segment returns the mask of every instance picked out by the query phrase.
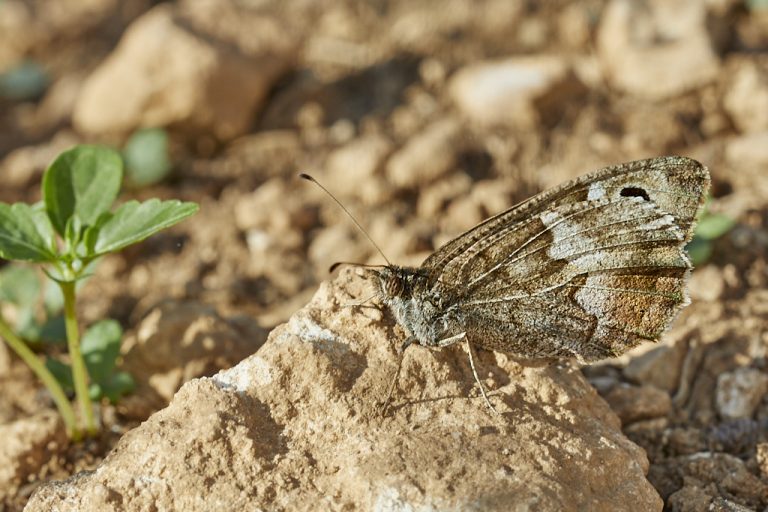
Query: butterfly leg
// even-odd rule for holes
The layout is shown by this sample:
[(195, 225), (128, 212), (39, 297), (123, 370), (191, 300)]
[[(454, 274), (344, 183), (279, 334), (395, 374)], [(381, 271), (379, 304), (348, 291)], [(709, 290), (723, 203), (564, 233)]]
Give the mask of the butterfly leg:
[(377, 309), (381, 309), (374, 305), (368, 305), (367, 303), (373, 299), (378, 295), (376, 294), (370, 296), (364, 300), (360, 301), (355, 301), (347, 302), (341, 306), (345, 308), (352, 307), (363, 307)]
[(414, 336), (409, 336), (403, 343), (400, 348), (400, 356), (397, 369), (390, 383), (386, 397), (380, 411), (382, 417), (386, 415), (393, 394), (396, 387), (403, 362), (406, 348), (407, 348), (418, 340)]
[(487, 394), (483, 385), (477, 373), (475, 364), (474, 360), (475, 356), (474, 352), (474, 348), (468, 338), (466, 341), (469, 355), (470, 365), (475, 379), (480, 388), (481, 393), (484, 399), (486, 404), (494, 413), (499, 414), (498, 412), (489, 400)]

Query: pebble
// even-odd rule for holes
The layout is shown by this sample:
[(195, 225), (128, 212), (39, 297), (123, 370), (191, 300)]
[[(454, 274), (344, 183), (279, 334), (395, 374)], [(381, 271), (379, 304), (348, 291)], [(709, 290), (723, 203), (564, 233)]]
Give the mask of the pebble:
[(752, 416), (757, 406), (768, 389), (768, 375), (761, 371), (753, 368), (739, 368), (735, 370), (724, 373), (718, 376), (715, 394), (715, 402), (716, 408), (721, 417), (726, 419), (747, 418)]
[(536, 122), (541, 117), (540, 106), (545, 103), (548, 109), (558, 110), (582, 88), (581, 84), (564, 59), (554, 56), (541, 55), (537, 56), (516, 57), (497, 61), (488, 61), (467, 66), (458, 71), (450, 80), (449, 87), (450, 95), (462, 113), (476, 123), (483, 125), (505, 124), (527, 126)]
[(436, 180), (453, 168), (456, 162), (457, 143), (461, 132), (461, 125), (456, 119), (448, 117), (434, 122), (412, 138), (388, 160), (386, 167), (386, 175), (395, 186), (402, 188), (408, 188), (426, 185)]
[(761, 69), (754, 60), (737, 60), (738, 65), (729, 82), (728, 88), (723, 97), (723, 106), (736, 127), (743, 133), (752, 133), (768, 130), (768, 69)]
[(621, 420), (624, 426), (637, 421), (661, 417), (665, 416), (670, 412), (672, 404), (669, 394), (655, 387), (649, 385), (639, 386), (620, 385), (613, 388), (604, 398)]
[(707, 27), (705, 3), (694, 0), (683, 0), (676, 2), (644, 2), (629, 0), (612, 0), (603, 12), (597, 36), (598, 54), (606, 77), (613, 86), (632, 95), (655, 100), (673, 97), (711, 82), (717, 77), (720, 67), (720, 62), (713, 49)]

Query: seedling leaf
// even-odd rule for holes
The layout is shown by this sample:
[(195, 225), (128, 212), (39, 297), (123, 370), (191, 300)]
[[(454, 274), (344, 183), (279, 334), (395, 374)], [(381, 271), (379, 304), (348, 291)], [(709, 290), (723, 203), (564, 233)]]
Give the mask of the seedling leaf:
[(130, 201), (124, 204), (115, 211), (112, 217), (101, 226), (93, 250), (92, 257), (119, 250), (125, 247), (138, 242), (158, 232), (175, 224), (197, 212), (199, 207), (195, 203), (176, 200), (161, 201), (157, 199), (151, 199), (142, 203), (135, 201)]
[(138, 187), (143, 187), (160, 182), (168, 175), (172, 167), (169, 155), (168, 144), (168, 135), (164, 130), (156, 128), (138, 130), (130, 137), (123, 151), (126, 168), (126, 177), (129, 184)]
[(38, 300), (41, 288), (40, 278), (35, 270), (31, 267), (20, 264), (12, 264), (0, 270), (0, 299), (25, 308), (32, 308)]
[(74, 385), (71, 367), (68, 365), (56, 359), (48, 357), (45, 362), (45, 365), (53, 375), (66, 392), (70, 392), (74, 390)]
[(732, 229), (736, 223), (734, 219), (726, 215), (717, 213), (713, 214), (708, 213), (702, 217), (697, 226), (695, 232), (695, 237), (707, 240), (713, 240), (723, 235)]
[(53, 230), (45, 218), (43, 213), (35, 210), (32, 206), (24, 203), (17, 203), (10, 205), (0, 202), (0, 257), (11, 260), (21, 260), (37, 262), (47, 262), (55, 260), (56, 256), (51, 244), (54, 239)]
[(90, 392), (90, 397), (94, 400), (104, 397), (108, 399), (113, 404), (117, 403), (121, 397), (133, 391), (135, 387), (135, 383), (131, 375), (126, 372), (117, 372), (104, 381), (97, 383), (91, 385)]
[(117, 321), (109, 319), (98, 322), (90, 327), (84, 334), (81, 341), (81, 348), (89, 375), (94, 382), (101, 382), (107, 380), (115, 367), (118, 356), (123, 332), (121, 327)]
[(83, 225), (92, 225), (101, 214), (107, 211), (117, 196), (121, 184), (123, 163), (120, 155), (113, 150), (102, 146), (80, 145), (61, 154), (45, 172), (42, 186), (46, 210), (56, 231), (64, 238), (67, 222), (76, 213)]

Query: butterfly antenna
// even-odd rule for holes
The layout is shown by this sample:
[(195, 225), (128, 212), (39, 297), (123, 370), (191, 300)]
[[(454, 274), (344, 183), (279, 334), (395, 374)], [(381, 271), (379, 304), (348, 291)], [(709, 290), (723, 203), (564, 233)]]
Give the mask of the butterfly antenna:
[(356, 219), (342, 203), (325, 187), (313, 177), (302, 172), (299, 177), (312, 182), (319, 187), (335, 201), (341, 209), (345, 212), (358, 228), (372, 244), (384, 259), (388, 265), (393, 265), (376, 242), (372, 238)]

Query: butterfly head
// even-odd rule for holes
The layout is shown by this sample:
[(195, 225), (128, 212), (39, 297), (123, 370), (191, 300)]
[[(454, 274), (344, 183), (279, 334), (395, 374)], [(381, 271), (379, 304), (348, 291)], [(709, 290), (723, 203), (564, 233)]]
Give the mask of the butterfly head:
[(425, 277), (416, 269), (388, 265), (380, 268), (371, 270), (375, 277), (380, 297), (386, 302), (396, 299), (402, 300), (411, 298), (414, 291), (418, 288)]

